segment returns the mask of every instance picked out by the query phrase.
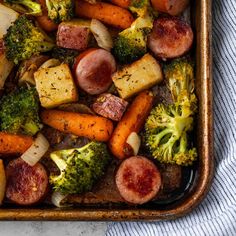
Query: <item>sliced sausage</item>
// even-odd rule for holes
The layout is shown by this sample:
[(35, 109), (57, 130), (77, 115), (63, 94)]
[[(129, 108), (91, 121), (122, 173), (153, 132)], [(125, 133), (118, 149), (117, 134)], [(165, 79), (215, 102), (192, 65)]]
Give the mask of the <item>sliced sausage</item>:
[(6, 170), (7, 184), (6, 193), (6, 197), (11, 201), (17, 204), (22, 205), (30, 205), (35, 204), (43, 200), (46, 195), (48, 188), (48, 177), (45, 169), (42, 164), (38, 163), (32, 167), (25, 162), (20, 158), (19, 158), (12, 161), (7, 165)]
[(116, 68), (116, 63), (113, 55), (109, 52), (103, 49), (90, 49), (86, 51), (78, 56), (75, 61), (74, 70), (77, 80), (79, 87), (89, 94), (93, 95), (98, 94), (105, 92), (110, 86), (112, 82), (111, 75), (115, 72)]
[(157, 57), (164, 59), (173, 58), (178, 57), (186, 53), (190, 48), (193, 42), (193, 32), (189, 24), (182, 20), (176, 17), (164, 17), (158, 19), (154, 21), (154, 26), (152, 31), (148, 39), (148, 46)]
[(59, 25), (57, 33), (57, 46), (70, 49), (83, 50), (87, 48), (89, 40), (90, 32), (90, 22), (86, 24), (79, 21), (71, 21), (69, 22), (63, 22)]
[(162, 12), (167, 13), (173, 16), (179, 15), (179, 14), (185, 10), (189, 3), (189, 0), (151, 0), (152, 5), (155, 10)]
[(119, 191), (122, 197), (128, 202), (135, 204), (142, 204), (147, 202), (154, 198), (157, 194), (160, 189), (161, 185), (161, 176), (159, 171), (153, 162), (142, 156), (133, 156), (123, 161), (119, 167), (115, 178), (116, 184)]
[(112, 120), (117, 121), (121, 120), (122, 116), (125, 111), (128, 104), (126, 101), (118, 97), (108, 93), (100, 95), (92, 106), (93, 110), (98, 114), (104, 117), (108, 118)]

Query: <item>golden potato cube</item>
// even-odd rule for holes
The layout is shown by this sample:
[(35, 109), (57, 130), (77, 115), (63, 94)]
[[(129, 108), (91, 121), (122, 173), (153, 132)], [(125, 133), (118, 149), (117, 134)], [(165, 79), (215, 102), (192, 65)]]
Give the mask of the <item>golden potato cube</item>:
[(72, 76), (68, 64), (62, 64), (55, 67), (46, 68), (42, 68), (35, 72), (34, 76), (36, 84), (36, 88), (39, 94), (40, 101), (42, 106), (46, 108), (52, 108), (65, 103), (74, 102), (78, 100), (78, 96), (77, 89)]
[(159, 64), (150, 54), (145, 54), (141, 59), (135, 62), (130, 65), (126, 66), (120, 70), (119, 70), (113, 75), (112, 79), (117, 89), (120, 96), (124, 99), (126, 99), (138, 93), (143, 90), (147, 89), (162, 81), (163, 77), (160, 65)]

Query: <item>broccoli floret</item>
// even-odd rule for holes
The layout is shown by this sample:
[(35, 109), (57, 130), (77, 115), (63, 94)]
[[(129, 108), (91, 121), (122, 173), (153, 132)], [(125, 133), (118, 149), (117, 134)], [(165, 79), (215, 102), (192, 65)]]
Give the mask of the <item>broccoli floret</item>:
[(167, 84), (170, 90), (172, 95), (173, 101), (179, 104), (180, 105), (184, 105), (189, 107), (191, 112), (196, 112), (197, 106), (197, 99), (195, 94), (193, 93), (194, 89), (194, 72), (193, 63), (189, 60), (186, 58), (179, 58), (181, 59), (176, 59), (174, 60), (169, 64), (165, 66), (164, 71), (165, 78), (167, 79)]
[(63, 21), (67, 21), (74, 17), (74, 1), (72, 0), (46, 0), (46, 5), (48, 12), (48, 17), (53, 21), (56, 23), (59, 23)]
[(119, 33), (114, 43), (113, 53), (116, 58), (120, 63), (125, 64), (130, 63), (142, 57), (147, 51), (147, 39), (148, 35), (151, 31), (153, 26), (153, 14), (149, 9), (150, 5), (149, 1), (145, 0), (139, 0), (141, 1), (136, 0), (131, 4), (130, 9), (138, 15), (138, 18), (132, 23), (131, 27), (128, 28)]
[(162, 162), (187, 166), (192, 164), (196, 160), (197, 156), (196, 148), (191, 148), (188, 138), (189, 132), (193, 130), (194, 119), (193, 117), (197, 109), (197, 99), (194, 93), (194, 79), (193, 64), (184, 58), (173, 60), (173, 61), (164, 68), (164, 73), (167, 80), (167, 84), (171, 91), (174, 104), (168, 105), (160, 104), (151, 111), (150, 115), (146, 121), (145, 127), (146, 143), (150, 150), (154, 158), (155, 158)]
[(37, 16), (42, 14), (42, 12), (41, 5), (39, 3), (29, 0), (4, 0), (5, 3), (9, 4), (10, 7), (16, 10), (21, 9), (22, 13), (28, 14), (31, 15), (35, 15)]
[(10, 133), (21, 134), (33, 135), (39, 131), (41, 127), (39, 116), (38, 114), (39, 110), (39, 100), (37, 92), (35, 88), (26, 88), (22, 87), (18, 90), (14, 91), (14, 92), (4, 96), (0, 101), (0, 130), (5, 131)]
[(189, 148), (187, 138), (188, 132), (193, 129), (193, 117), (185, 113), (184, 106), (174, 104), (165, 106), (164, 104), (160, 104), (152, 110), (150, 115), (147, 120), (145, 125), (146, 139), (146, 143), (150, 150), (154, 158), (155, 158), (161, 162), (173, 164), (183, 165), (187, 166), (192, 164), (197, 158), (197, 153), (196, 148)]
[(53, 189), (60, 192), (64, 194), (70, 194), (81, 193), (85, 192), (90, 191), (95, 183), (104, 173), (106, 167), (110, 159), (107, 149), (106, 145), (104, 143), (96, 142), (91, 142), (86, 145), (80, 148), (76, 148), (72, 149), (56, 151), (50, 154), (51, 158), (55, 163), (60, 170), (60, 175), (50, 175), (50, 182), (53, 186)]
[(75, 57), (79, 55), (79, 52), (76, 50), (63, 48), (59, 47), (55, 47), (52, 51), (52, 57), (57, 59), (64, 63), (68, 64), (72, 67), (73, 66)]
[(134, 13), (139, 17), (145, 17), (145, 16), (147, 13), (152, 14), (154, 13), (153, 9), (151, 7), (150, 1), (148, 0), (132, 0), (130, 6), (129, 5), (129, 10)]
[(37, 55), (43, 52), (50, 51), (54, 47), (54, 43), (51, 42), (40, 29), (35, 26), (32, 21), (28, 19), (23, 15), (18, 18), (9, 28), (4, 38), (4, 43), (6, 50), (6, 55), (9, 60), (17, 64), (23, 60), (29, 59), (33, 55)]
[(114, 42), (113, 53), (116, 58), (120, 63), (125, 64), (130, 63), (142, 57), (147, 51), (147, 39), (148, 35), (151, 31), (153, 25), (153, 21), (151, 17), (149, 16), (145, 16), (147, 17), (139, 17), (132, 23), (131, 27), (124, 30), (118, 34), (118, 36)]

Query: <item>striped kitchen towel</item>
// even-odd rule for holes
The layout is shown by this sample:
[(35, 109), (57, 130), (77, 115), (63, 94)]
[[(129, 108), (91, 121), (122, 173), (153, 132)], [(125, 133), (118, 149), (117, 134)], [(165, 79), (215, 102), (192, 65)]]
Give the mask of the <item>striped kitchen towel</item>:
[(213, 71), (214, 113), (215, 151), (216, 169), (214, 181), (210, 192), (201, 205), (188, 216), (176, 220), (165, 222), (141, 223), (112, 223), (108, 225), (106, 236), (127, 236), (131, 235), (144, 236), (175, 236), (192, 236), (196, 235), (199, 236), (203, 235), (210, 236), (236, 236), (236, 0), (213, 0)]

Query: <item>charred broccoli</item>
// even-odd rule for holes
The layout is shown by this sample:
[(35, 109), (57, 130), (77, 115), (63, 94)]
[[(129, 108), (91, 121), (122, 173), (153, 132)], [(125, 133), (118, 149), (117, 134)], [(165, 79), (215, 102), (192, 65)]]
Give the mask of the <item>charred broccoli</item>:
[(134, 13), (139, 17), (144, 17), (148, 14), (151, 15), (155, 15), (155, 13), (151, 6), (150, 1), (151, 0), (132, 0), (129, 6), (129, 10)]
[(193, 117), (197, 108), (197, 99), (194, 93), (194, 79), (193, 66), (187, 59), (183, 58), (181, 59), (177, 59), (168, 64), (164, 70), (164, 73), (167, 80), (167, 84), (172, 94), (174, 104), (168, 105), (160, 104), (152, 110), (150, 115), (146, 121), (145, 127), (146, 143), (152, 153), (153, 157), (162, 162), (187, 166), (192, 164), (196, 160), (197, 156), (196, 148), (192, 148), (188, 140), (189, 132), (193, 130), (194, 119)]
[(17, 64), (23, 60), (28, 59), (33, 55), (37, 55), (42, 52), (50, 51), (54, 47), (54, 43), (49, 40), (40, 29), (35, 26), (32, 21), (28, 19), (24, 16), (20, 16), (9, 28), (7, 32), (4, 36), (4, 43), (6, 50), (6, 55), (9, 60)]
[(17, 11), (19, 11), (26, 14), (33, 15), (41, 15), (42, 13), (41, 5), (39, 3), (29, 0), (5, 0), (3, 1), (7, 4), (9, 4), (9, 6)]
[(79, 52), (76, 50), (63, 48), (59, 47), (55, 47), (52, 51), (52, 57), (57, 59), (64, 63), (68, 64), (72, 67), (73, 66), (75, 57), (79, 55)]
[(138, 59), (144, 55), (147, 51), (147, 39), (148, 35), (151, 31), (153, 26), (153, 16), (149, 8), (150, 4), (148, 0), (136, 0), (129, 8), (138, 15), (138, 18), (134, 21), (130, 27), (126, 29), (119, 33), (115, 41), (113, 49), (113, 53), (116, 58), (120, 63), (125, 64), (130, 63)]
[(5, 131), (11, 133), (20, 133), (30, 135), (34, 135), (41, 127), (39, 116), (38, 114), (39, 110), (39, 101), (36, 89), (34, 88), (26, 88), (22, 87), (18, 90), (14, 91), (14, 92), (4, 96), (0, 101), (0, 130)]
[(74, 12), (74, 1), (72, 0), (46, 0), (46, 5), (48, 12), (48, 17), (53, 21), (56, 23), (59, 23), (63, 21), (67, 21), (73, 18)]
[(64, 194), (68, 194), (81, 193), (86, 192), (91, 190), (95, 182), (104, 174), (105, 168), (108, 163), (110, 158), (105, 144), (98, 142), (90, 142), (90, 143), (80, 148), (76, 148), (72, 149), (56, 151), (51, 154), (51, 158), (55, 163), (60, 170), (60, 175), (50, 175), (50, 181), (53, 186), (54, 190), (58, 191)]

